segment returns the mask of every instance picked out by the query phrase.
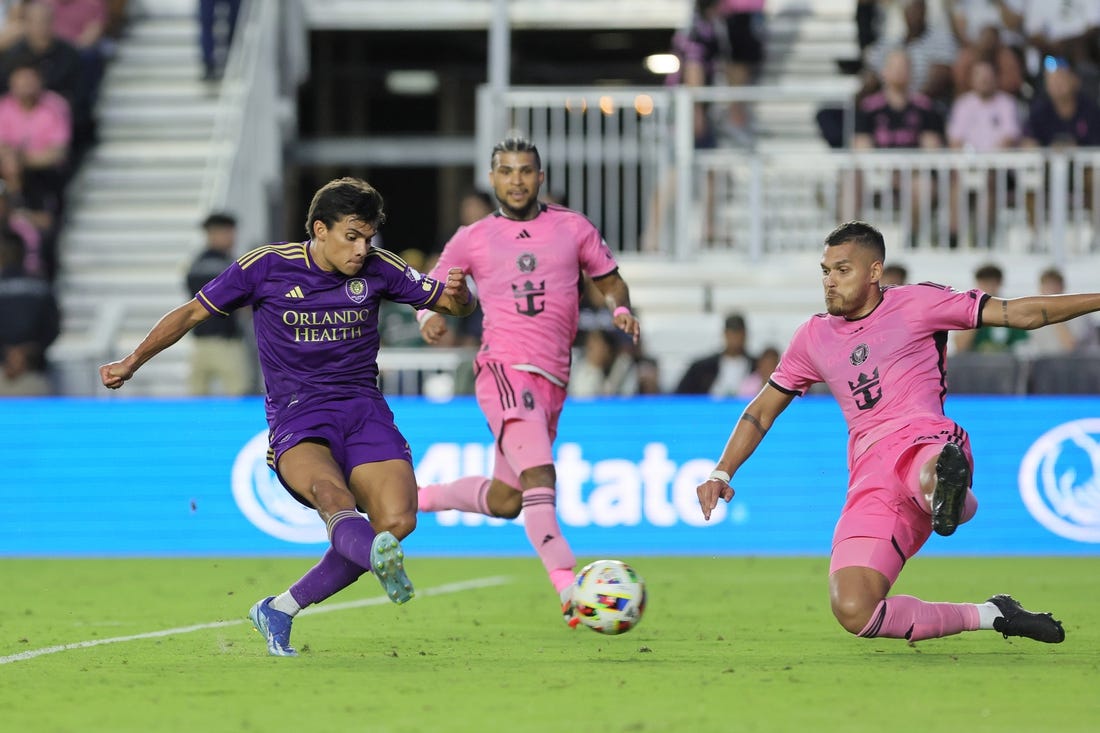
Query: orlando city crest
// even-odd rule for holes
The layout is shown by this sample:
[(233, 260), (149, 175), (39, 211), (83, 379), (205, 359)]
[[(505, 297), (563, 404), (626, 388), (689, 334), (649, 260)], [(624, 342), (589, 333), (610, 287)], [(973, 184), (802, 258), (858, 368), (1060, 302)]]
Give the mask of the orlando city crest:
[(869, 355), (869, 347), (865, 344), (860, 344), (852, 351), (849, 358), (850, 362), (853, 366), (858, 366), (864, 363), (867, 359)]
[(345, 287), (348, 296), (350, 300), (357, 304), (361, 303), (366, 299), (368, 291), (366, 281), (361, 278), (354, 278), (348, 280)]
[(520, 271), (524, 273), (529, 273), (535, 270), (537, 266), (537, 262), (535, 256), (530, 253), (522, 253), (517, 259), (517, 265)]

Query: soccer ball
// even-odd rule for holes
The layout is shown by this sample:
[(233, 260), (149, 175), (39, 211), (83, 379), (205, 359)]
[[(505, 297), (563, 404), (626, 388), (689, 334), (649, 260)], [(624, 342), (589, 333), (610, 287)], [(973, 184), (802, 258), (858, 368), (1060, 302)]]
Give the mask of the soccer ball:
[(640, 623), (646, 604), (646, 593), (644, 581), (630, 566), (618, 560), (598, 560), (587, 565), (579, 571), (574, 582), (573, 601), (576, 615), (582, 624), (599, 633), (613, 635), (624, 633)]

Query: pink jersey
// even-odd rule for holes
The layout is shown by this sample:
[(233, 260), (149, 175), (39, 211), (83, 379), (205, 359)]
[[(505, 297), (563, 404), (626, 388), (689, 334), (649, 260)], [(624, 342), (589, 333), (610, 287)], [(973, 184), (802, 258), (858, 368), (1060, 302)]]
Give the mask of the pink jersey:
[(615, 272), (618, 264), (596, 227), (584, 215), (559, 205), (545, 204), (533, 220), (517, 221), (495, 213), (457, 231), (447, 243), (432, 274), (445, 276), (449, 268), (460, 267), (473, 277), (484, 316), (482, 343), (477, 359), (532, 366), (565, 383), (569, 376), (572, 345), (578, 329), (581, 271), (595, 279)]
[(883, 299), (874, 311), (857, 321), (819, 313), (799, 327), (769, 382), (785, 392), (801, 394), (814, 383), (825, 382), (841, 407), (849, 428), (848, 458), (849, 468), (874, 442), (919, 420), (944, 416), (943, 406), (946, 393), (945, 356), (948, 330), (967, 330), (979, 326), (981, 308), (988, 296), (978, 290), (959, 292), (942, 285), (926, 283), (883, 289)]

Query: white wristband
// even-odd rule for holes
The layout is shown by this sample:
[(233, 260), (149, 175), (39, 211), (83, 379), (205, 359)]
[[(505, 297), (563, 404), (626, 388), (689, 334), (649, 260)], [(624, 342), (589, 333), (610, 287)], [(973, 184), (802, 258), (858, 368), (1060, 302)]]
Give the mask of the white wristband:
[(431, 310), (421, 310), (417, 311), (416, 318), (418, 326), (422, 327), (427, 319), (431, 317), (435, 312)]
[(719, 480), (728, 485), (729, 485), (731, 477), (727, 472), (718, 469), (714, 469), (708, 476), (708, 480)]

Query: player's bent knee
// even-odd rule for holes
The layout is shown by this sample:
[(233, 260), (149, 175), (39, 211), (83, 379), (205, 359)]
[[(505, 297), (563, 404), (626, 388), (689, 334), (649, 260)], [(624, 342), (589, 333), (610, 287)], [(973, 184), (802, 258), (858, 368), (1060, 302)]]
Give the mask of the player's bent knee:
[(494, 516), (499, 518), (510, 519), (518, 517), (522, 509), (522, 493), (518, 491), (514, 491), (502, 497), (492, 497), (489, 508)]
[(400, 540), (405, 538), (415, 530), (417, 521), (415, 512), (383, 516), (376, 519), (371, 519), (372, 525), (377, 532), (388, 531)]
[(340, 486), (329, 480), (320, 480), (313, 484), (310, 490), (312, 500), (315, 507), (324, 514), (330, 515), (340, 511), (355, 510), (355, 498), (348, 489)]
[(867, 625), (878, 603), (869, 604), (864, 598), (833, 598), (832, 603), (832, 611), (834, 616), (843, 628), (854, 635), (858, 635)]

